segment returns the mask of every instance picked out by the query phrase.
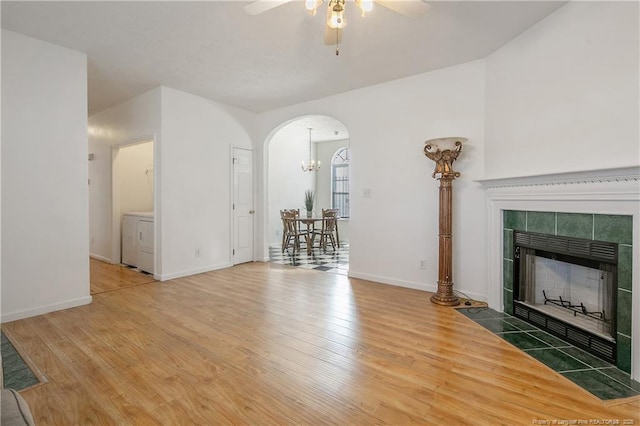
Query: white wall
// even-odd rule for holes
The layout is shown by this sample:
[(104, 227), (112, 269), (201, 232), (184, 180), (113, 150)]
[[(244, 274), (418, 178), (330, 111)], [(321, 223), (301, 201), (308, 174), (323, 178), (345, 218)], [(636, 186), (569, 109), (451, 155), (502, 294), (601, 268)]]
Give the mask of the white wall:
[[(470, 139), (456, 165), (463, 175), (454, 184), (454, 286), (474, 297), (485, 298), (484, 263), (481, 254), (484, 249), (484, 192), (473, 180), (483, 177), (485, 78), (483, 60), (366, 88), (261, 114), (259, 140), (267, 141), (269, 134), (282, 123), (296, 117), (311, 114), (329, 115), (344, 123), (350, 135), (352, 186), (350, 232), (350, 275), (388, 283), (435, 291), (437, 278), (438, 224), (438, 182), (431, 177), (435, 164), (423, 155), (424, 140), (445, 136), (462, 136)], [(427, 260), (427, 270), (417, 269), (419, 259)], [(364, 188), (371, 189), (372, 198), (362, 198)], [(263, 166), (267, 164), (262, 150)]]
[(486, 143), (485, 168), (487, 177), (508, 177), (631, 166), (640, 164), (638, 119), (639, 59), (638, 2), (570, 2), (491, 55), (487, 59)]
[[(94, 154), (94, 160), (89, 162), (90, 192), (89, 205), (91, 244), (91, 256), (110, 262), (119, 262), (120, 258), (114, 258), (114, 248), (117, 253), (118, 249), (112, 246), (112, 239), (115, 234), (119, 235), (116, 229), (112, 230), (112, 147), (147, 140), (154, 140), (154, 150), (160, 150), (160, 103), (161, 89), (157, 88), (89, 117), (89, 152)], [(156, 257), (156, 273), (161, 272), (160, 265)], [(158, 235), (156, 231), (156, 246), (160, 247)], [(160, 222), (160, 218), (156, 216), (156, 223)], [(154, 168), (158, 168), (158, 164), (154, 164)]]
[(153, 189), (153, 170), (154, 166), (153, 157), (153, 142), (142, 143), (123, 147), (118, 150), (115, 165), (116, 184), (118, 188), (120, 214), (127, 212), (148, 212), (153, 211), (154, 206)]
[(89, 242), (87, 172), (87, 74), (86, 55), (2, 29), (2, 256), (2, 321), (4, 322), (70, 307), (90, 303), (88, 246)]
[[(225, 267), (232, 265), (231, 244), (231, 146), (252, 148), (251, 137), (255, 118), (255, 114), (231, 107), (200, 97), (163, 87), (162, 92), (162, 145), (161, 150), (162, 212), (162, 279), (168, 279)], [(200, 257), (195, 256), (195, 249), (200, 249)]]

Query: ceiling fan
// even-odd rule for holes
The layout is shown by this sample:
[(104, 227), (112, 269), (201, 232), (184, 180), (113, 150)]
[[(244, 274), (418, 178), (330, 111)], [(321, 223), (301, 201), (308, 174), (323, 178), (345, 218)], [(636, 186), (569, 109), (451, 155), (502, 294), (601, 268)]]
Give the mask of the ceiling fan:
[[(346, 2), (353, 2), (361, 11), (363, 16), (372, 10), (375, 4), (386, 8), (403, 15), (414, 18), (422, 16), (430, 9), (430, 5), (421, 0), (327, 0), (327, 16), (325, 32), (324, 43), (330, 45), (336, 44), (336, 55), (339, 55), (338, 45), (342, 38), (342, 29), (348, 24), (344, 15)], [(258, 0), (249, 4), (244, 7), (245, 12), (251, 15), (256, 15), (295, 0)], [(325, 0), (304, 0), (305, 7), (311, 15), (315, 15), (319, 7), (323, 4)]]

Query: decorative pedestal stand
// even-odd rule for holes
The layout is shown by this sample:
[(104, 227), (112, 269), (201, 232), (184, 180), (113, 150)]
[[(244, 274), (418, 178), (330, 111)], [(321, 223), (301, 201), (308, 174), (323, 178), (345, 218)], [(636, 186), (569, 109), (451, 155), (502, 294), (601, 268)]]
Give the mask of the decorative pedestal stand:
[(439, 194), (439, 266), (437, 286), (437, 291), (430, 299), (432, 303), (448, 306), (454, 306), (460, 303), (459, 298), (453, 293), (452, 270), (452, 240), (451, 236), (452, 224), (452, 185), (455, 178), (459, 177), (461, 173), (453, 171), (452, 164), (457, 158), (462, 149), (462, 144), (468, 140), (464, 138), (458, 138), (450, 137), (429, 140), (425, 142), (424, 154), (436, 163), (435, 169), (432, 176), (440, 181)]

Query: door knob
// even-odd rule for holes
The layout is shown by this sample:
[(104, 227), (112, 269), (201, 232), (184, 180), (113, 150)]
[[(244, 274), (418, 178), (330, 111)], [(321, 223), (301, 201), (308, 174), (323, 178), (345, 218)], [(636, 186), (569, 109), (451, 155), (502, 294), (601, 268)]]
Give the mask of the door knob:
[(250, 209), (249, 214), (254, 214), (255, 212), (255, 210), (251, 210)]

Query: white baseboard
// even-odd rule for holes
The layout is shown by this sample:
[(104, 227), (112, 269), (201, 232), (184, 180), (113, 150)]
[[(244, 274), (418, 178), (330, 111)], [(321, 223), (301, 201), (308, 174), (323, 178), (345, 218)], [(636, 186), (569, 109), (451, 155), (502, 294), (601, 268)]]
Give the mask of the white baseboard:
[(86, 305), (92, 303), (92, 297), (89, 296), (84, 297), (50, 305), (38, 307), (8, 313), (2, 312), (1, 322), (4, 323), (22, 319), (70, 308)]
[[(351, 277), (371, 281), (379, 283), (393, 285), (408, 288), (425, 291), (433, 293), (437, 291), (437, 284), (429, 284), (400, 280), (394, 278), (375, 275), (349, 270), (349, 277)], [(474, 300), (487, 302), (487, 296), (472, 292), (460, 290), (454, 286), (454, 291), (458, 291), (458, 295), (464, 294)]]
[(375, 275), (370, 274), (351, 270), (350, 268), (348, 275), (351, 277), (375, 282), (379, 283), (392, 285), (414, 289), (426, 291), (430, 292), (434, 292), (438, 289), (436, 285), (431, 285), (423, 283), (418, 283), (409, 281), (399, 280), (394, 278)]
[(110, 258), (107, 258), (103, 256), (92, 253), (90, 253), (90, 257), (104, 262), (109, 263), (111, 264), (112, 262)]
[(227, 268), (233, 266), (230, 262), (225, 262), (223, 263), (197, 268), (171, 273), (159, 275), (153, 277), (161, 281), (165, 281), (184, 277), (212, 271)]

